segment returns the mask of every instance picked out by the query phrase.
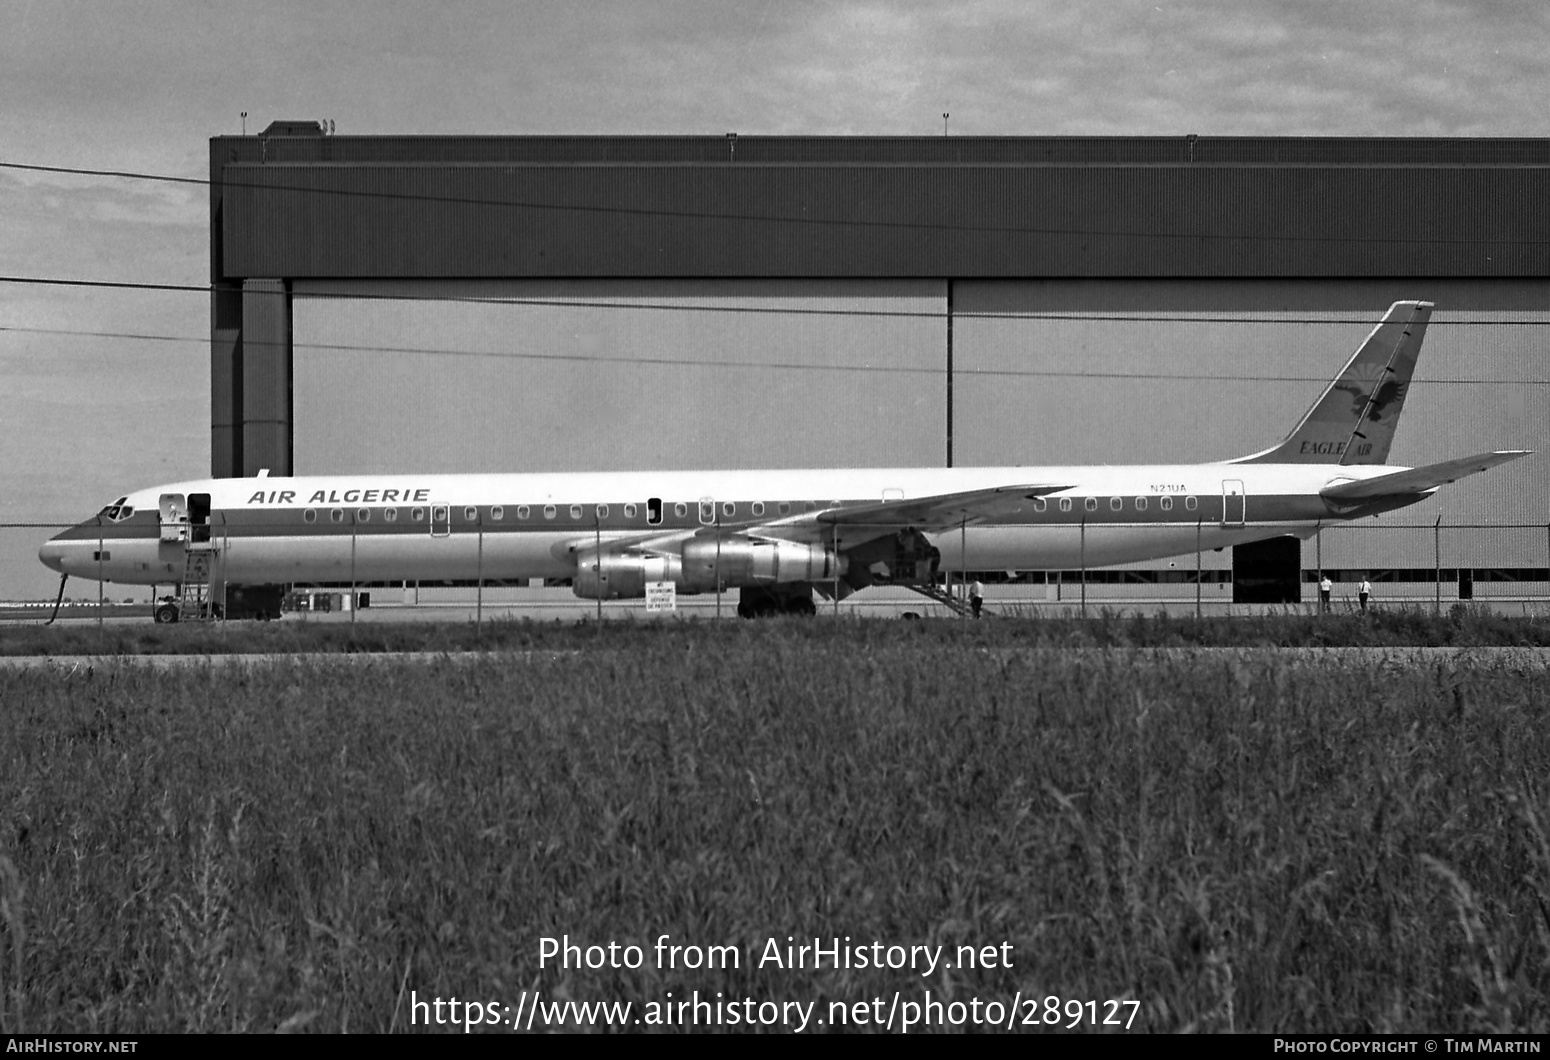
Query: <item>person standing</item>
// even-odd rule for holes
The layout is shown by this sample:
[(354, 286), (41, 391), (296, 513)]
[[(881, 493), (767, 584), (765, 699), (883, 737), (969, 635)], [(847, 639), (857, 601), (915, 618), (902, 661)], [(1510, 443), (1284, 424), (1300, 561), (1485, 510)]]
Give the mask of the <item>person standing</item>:
[(1368, 601), (1372, 590), (1369, 580), (1364, 576), (1358, 587), (1358, 592), (1359, 604), (1361, 611), (1365, 612), (1367, 609)]
[(983, 584), (977, 579), (970, 584), (969, 597), (974, 618), (980, 619), (983, 605)]
[(1321, 611), (1328, 613), (1330, 609), (1333, 584), (1328, 575), (1324, 574), (1319, 584), (1319, 588), (1321, 603)]

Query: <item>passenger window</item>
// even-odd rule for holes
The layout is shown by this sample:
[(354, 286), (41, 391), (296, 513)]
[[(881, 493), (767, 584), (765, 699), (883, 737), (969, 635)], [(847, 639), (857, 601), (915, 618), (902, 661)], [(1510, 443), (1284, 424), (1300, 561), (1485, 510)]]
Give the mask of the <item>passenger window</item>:
[(724, 502), (722, 506), (722, 512), (724, 517), (735, 517), (736, 511), (736, 504), (733, 502)]
[(469, 506), (464, 508), (464, 516), (466, 521), (475, 523), (478, 519), (478, 511), (476, 507)]
[(624, 510), (625, 517), (632, 519), (637, 516), (637, 505), (633, 503), (626, 503)]
[(675, 516), (680, 519), (687, 517), (688, 507), (685, 502), (676, 502), (674, 506)]
[(702, 499), (699, 503), (699, 520), (701, 524), (709, 525), (715, 523), (715, 506), (713, 501), (706, 499)]
[(425, 515), (425, 510), (420, 507), (416, 507), (411, 510), (411, 520), (417, 522), (424, 521)]
[(530, 507), (526, 505), (520, 505), (517, 509), (517, 516), (519, 520), (526, 520), (530, 518), (531, 512)]
[(606, 520), (609, 516), (609, 506), (605, 504), (606, 505), (598, 505), (596, 509), (596, 515), (599, 520)]
[(308, 508), (304, 511), (303, 516), (304, 522), (311, 524), (316, 522), (317, 518), (317, 513), (315, 509)]
[(1033, 498), (1033, 508), (1035, 512), (1042, 513), (1047, 510), (1047, 500), (1042, 497)]
[(572, 520), (579, 521), (582, 517), (582, 507), (579, 505), (571, 505), (569, 509), (569, 515)]
[(330, 513), (331, 522), (338, 524), (342, 523), (344, 519), (344, 513), (342, 509), (338, 508), (333, 508)]
[(1191, 496), (1185, 499), (1185, 506), (1187, 510), (1195, 510), (1198, 506), (1198, 498)]
[(1059, 499), (1059, 507), (1061, 512), (1068, 512), (1072, 511), (1073, 505), (1072, 499), (1068, 497), (1064, 497)]
[(502, 521), (504, 516), (504, 510), (502, 505), (496, 505), (491, 508), (490, 515), (492, 521)]
[(1098, 503), (1096, 497), (1089, 497), (1084, 500), (1084, 508), (1088, 511), (1096, 511), (1098, 507)]
[(1123, 498), (1119, 497), (1113, 497), (1110, 501), (1110, 509), (1117, 512), (1123, 510)]
[(1135, 500), (1135, 508), (1139, 511), (1145, 511), (1148, 507), (1148, 499), (1145, 497), (1137, 497)]
[(1160, 508), (1164, 511), (1171, 511), (1173, 507), (1173, 498), (1165, 496), (1160, 499)]
[(789, 515), (791, 511), (791, 506), (789, 502), (780, 502), (778, 508), (779, 514), (783, 516)]
[(398, 517), (398, 512), (396, 508), (389, 508), (384, 511), (384, 519), (388, 522), (396, 522)]
[(764, 502), (759, 501), (752, 504), (752, 514), (756, 517), (762, 517), (765, 513), (765, 507)]
[(367, 508), (360, 508), (357, 512), (357, 520), (362, 523), (369, 522), (371, 518), (371, 511)]
[(546, 520), (552, 520), (556, 518), (557, 510), (555, 506), (551, 504), (545, 506), (543, 510), (543, 515)]

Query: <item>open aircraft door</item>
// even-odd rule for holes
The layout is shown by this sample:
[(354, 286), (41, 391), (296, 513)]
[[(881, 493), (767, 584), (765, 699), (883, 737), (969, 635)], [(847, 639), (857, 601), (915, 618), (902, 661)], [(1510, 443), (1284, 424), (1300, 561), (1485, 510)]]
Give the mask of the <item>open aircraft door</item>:
[(160, 528), (160, 542), (165, 543), (181, 543), (187, 541), (189, 536), (189, 521), (184, 494), (160, 494), (158, 505)]

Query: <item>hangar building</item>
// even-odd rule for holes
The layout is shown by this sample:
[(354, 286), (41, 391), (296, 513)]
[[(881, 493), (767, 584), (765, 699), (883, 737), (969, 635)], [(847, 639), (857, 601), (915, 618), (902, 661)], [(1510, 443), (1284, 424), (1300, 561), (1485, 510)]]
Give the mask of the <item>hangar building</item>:
[[(1416, 465), (1498, 448), (1550, 449), (1550, 139), (1130, 137), (326, 137), (317, 124), (277, 122), (260, 135), (211, 139), (212, 469), (217, 476), (336, 472), (1188, 462), (1239, 456), (1274, 444), (1292, 427), (1392, 300), (1416, 298), (1437, 303), (1391, 462)], [(1550, 559), (1550, 461), (1538, 455), (1472, 478), (1368, 528), (1330, 531), (1303, 547), (1303, 568), (1418, 570), (1545, 580)]]

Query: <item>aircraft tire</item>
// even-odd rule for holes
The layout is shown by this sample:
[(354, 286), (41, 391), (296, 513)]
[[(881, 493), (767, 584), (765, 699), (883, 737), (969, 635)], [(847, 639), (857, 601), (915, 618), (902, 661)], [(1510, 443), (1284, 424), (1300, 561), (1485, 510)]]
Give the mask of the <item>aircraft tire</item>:
[(178, 621), (179, 616), (177, 607), (169, 603), (157, 605), (153, 612), (155, 624), (172, 624)]

